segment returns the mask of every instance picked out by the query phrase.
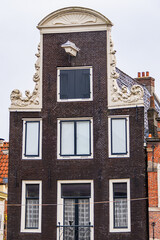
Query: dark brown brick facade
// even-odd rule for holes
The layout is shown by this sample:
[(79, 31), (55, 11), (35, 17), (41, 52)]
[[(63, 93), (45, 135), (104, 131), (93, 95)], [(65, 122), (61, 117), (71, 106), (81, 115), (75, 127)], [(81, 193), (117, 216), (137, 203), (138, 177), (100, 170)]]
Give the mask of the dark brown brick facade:
[[(144, 136), (144, 108), (126, 108), (122, 109), (108, 110), (107, 103), (106, 38), (106, 31), (100, 32), (67, 33), (63, 34), (48, 34), (44, 35), (43, 46), (43, 106), (42, 113), (13, 112), (10, 116), (10, 155), (9, 178), (9, 204), (21, 204), (21, 184), (22, 180), (42, 180), (42, 202), (46, 204), (57, 204), (57, 180), (88, 179), (94, 180), (94, 202), (109, 201), (109, 179), (113, 179), (130, 178), (131, 190), (131, 199), (142, 198), (146, 197), (146, 169), (145, 156), (143, 148)], [(57, 118), (70, 118), (73, 117), (93, 117), (94, 149), (94, 159), (66, 160), (57, 160)], [(104, 239), (109, 240), (147, 240), (147, 201), (131, 201), (131, 233), (109, 233), (109, 204), (95, 204), (94, 209), (94, 240), (100, 240)], [(64, 67), (67, 66), (93, 66), (93, 101), (87, 102), (57, 102), (57, 67)], [(14, 206), (8, 207), (8, 240), (56, 240), (56, 223), (57, 213), (56, 206), (43, 206), (42, 213), (42, 233), (20, 233), (20, 219), (21, 211), (20, 207)], [(130, 127), (130, 158), (108, 158), (108, 115), (129, 115)], [(29, 118), (42, 117), (43, 130), (42, 149), (42, 160), (22, 160), (22, 118)], [(81, 49), (75, 59), (69, 59), (68, 56), (60, 46), (68, 40), (72, 41)]]

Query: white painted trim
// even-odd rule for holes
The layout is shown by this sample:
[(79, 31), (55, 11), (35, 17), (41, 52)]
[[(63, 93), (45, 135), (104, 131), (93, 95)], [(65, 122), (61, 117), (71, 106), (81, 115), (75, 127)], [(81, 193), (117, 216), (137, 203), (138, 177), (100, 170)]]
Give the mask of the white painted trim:
[[(33, 233), (41, 233), (42, 217), (42, 181), (32, 180), (33, 181), (29, 180), (22, 180), (22, 191), (21, 195), (22, 193), (21, 208), (21, 227), (20, 232)], [(25, 226), (25, 219), (26, 205), (25, 207), (26, 203), (26, 184), (39, 184), (39, 228), (37, 229), (26, 229)]]
[[(94, 184), (93, 180), (58, 180), (57, 183), (57, 225), (58, 227), (60, 221), (60, 225), (63, 225), (63, 220), (64, 204), (64, 200), (65, 199), (61, 198), (61, 184), (66, 184), (73, 183), (71, 184), (84, 183), (90, 183), (91, 185), (91, 198), (89, 199), (90, 203), (90, 219), (91, 225), (95, 226), (94, 225)], [(91, 240), (94, 240), (94, 228), (95, 227), (91, 228)], [(57, 240), (59, 240), (59, 230), (57, 227)], [(61, 236), (63, 240), (63, 231), (61, 235)]]
[(118, 109), (131, 108), (140, 107), (144, 107), (144, 104), (129, 104), (125, 105), (120, 105), (112, 106), (108, 106), (108, 109)]
[(44, 34), (59, 33), (80, 32), (84, 32), (101, 31), (107, 31), (107, 26), (102, 24), (98, 24), (100, 25), (95, 25), (81, 26), (83, 25), (79, 26), (73, 26), (73, 25), (65, 27), (66, 26), (60, 27), (56, 27), (52, 28), (52, 27), (45, 28), (40, 29), (40, 34)]
[(160, 164), (158, 164), (157, 167), (157, 178), (158, 184), (157, 182), (158, 190), (158, 206), (160, 209)]
[[(58, 118), (57, 121), (57, 159), (68, 159), (66, 160), (73, 159), (93, 159), (93, 118), (89, 117), (84, 117), (80, 118)], [(66, 121), (64, 120), (68, 121), (77, 120), (90, 120), (91, 122), (91, 155), (89, 156), (60, 156), (60, 121)]]
[[(93, 70), (92, 66), (80, 66), (78, 67), (58, 67), (57, 70), (57, 102), (70, 102), (85, 101), (93, 101)], [(91, 91), (90, 95), (90, 98), (86, 99), (60, 99), (60, 70), (72, 70), (76, 69), (74, 70), (79, 69), (90, 69), (90, 93)]]
[[(40, 118), (24, 118), (22, 119), (23, 121), (23, 130), (22, 145), (22, 160), (41, 160), (42, 158), (42, 119)], [(40, 132), (39, 147), (39, 156), (37, 157), (38, 156), (34, 157), (30, 157), (24, 156), (25, 148), (25, 131), (26, 121), (39, 121), (40, 123)]]
[[(131, 232), (131, 216), (130, 199), (130, 179), (113, 179), (109, 180), (109, 224), (110, 232)], [(128, 228), (118, 228), (120, 229), (114, 228), (113, 220), (114, 222), (113, 213), (113, 183), (127, 183), (127, 195), (128, 211)]]
[(160, 208), (158, 207), (149, 207), (148, 210), (150, 212), (160, 212)]
[(25, 109), (21, 108), (11, 107), (13, 108), (9, 108), (9, 112), (41, 112), (42, 109), (40, 108), (23, 108)]
[[(109, 147), (108, 145), (109, 152), (108, 150), (109, 154), (109, 158), (124, 158), (128, 157), (126, 158), (130, 157), (130, 133), (129, 129), (130, 131), (129, 126), (129, 116), (127, 115), (111, 115), (113, 116), (108, 116), (108, 143)], [(127, 154), (112, 155), (111, 152), (111, 119), (114, 118), (126, 118), (127, 122)]]

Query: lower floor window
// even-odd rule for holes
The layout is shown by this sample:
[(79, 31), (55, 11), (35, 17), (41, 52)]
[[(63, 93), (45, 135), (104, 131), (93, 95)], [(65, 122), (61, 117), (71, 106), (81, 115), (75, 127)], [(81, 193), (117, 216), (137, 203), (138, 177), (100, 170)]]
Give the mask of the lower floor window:
[(41, 232), (41, 181), (22, 181), (22, 197), (21, 216), (21, 232)]
[(91, 204), (91, 198), (93, 197), (92, 188), (92, 183), (62, 183), (59, 187), (60, 192), (61, 192), (59, 196), (59, 202), (63, 204), (63, 209), (59, 207), (59, 203), (58, 206), (58, 217), (57, 215), (59, 225), (58, 234), (60, 237), (60, 239), (67, 240), (88, 240), (92, 239), (93, 231), (93, 207)]
[(26, 184), (26, 228), (29, 228), (38, 229), (39, 225), (39, 184)]
[(120, 180), (110, 180), (110, 231), (113, 232), (123, 232), (130, 231), (130, 192), (129, 179), (124, 179)]

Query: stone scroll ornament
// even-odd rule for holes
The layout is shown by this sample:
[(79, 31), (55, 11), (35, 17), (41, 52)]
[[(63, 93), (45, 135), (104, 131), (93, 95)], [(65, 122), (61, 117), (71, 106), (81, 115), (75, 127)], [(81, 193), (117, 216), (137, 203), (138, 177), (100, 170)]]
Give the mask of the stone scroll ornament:
[(22, 93), (18, 89), (14, 89), (11, 93), (10, 97), (11, 101), (11, 106), (14, 107), (19, 107), (34, 106), (36, 105), (37, 106), (39, 105), (40, 89), (40, 43), (38, 46), (38, 53), (34, 55), (37, 57), (37, 62), (36, 60), (35, 66), (36, 72), (33, 77), (33, 81), (35, 82), (35, 86), (33, 91), (31, 94), (29, 90), (26, 90), (25, 92), (25, 97), (22, 97)]
[(111, 73), (110, 71), (111, 76), (110, 76), (112, 80), (112, 100), (113, 102), (117, 102), (119, 101), (129, 103), (136, 102), (142, 99), (143, 99), (144, 92), (143, 88), (139, 85), (133, 85), (129, 90), (126, 86), (122, 86), (120, 89), (117, 83), (117, 79), (119, 76), (119, 75), (116, 71), (116, 58), (115, 54), (116, 52), (113, 48), (113, 42), (110, 36), (110, 61)]

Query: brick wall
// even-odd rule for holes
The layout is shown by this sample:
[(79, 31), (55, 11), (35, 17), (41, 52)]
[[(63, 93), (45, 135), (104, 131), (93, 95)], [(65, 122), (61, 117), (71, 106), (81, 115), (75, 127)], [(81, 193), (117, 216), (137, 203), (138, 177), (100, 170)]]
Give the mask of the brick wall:
[[(135, 108), (108, 110), (107, 105), (107, 73), (106, 68), (107, 64), (106, 55), (106, 31), (100, 32), (84, 32), (80, 33), (48, 34), (44, 35), (43, 46), (43, 108), (41, 113), (27, 113), (19, 112), (10, 114), (10, 159), (9, 182), (9, 203), (21, 203), (21, 184), (22, 180), (42, 180), (43, 197), (42, 202), (46, 204), (57, 203), (57, 180), (63, 180), (94, 179), (94, 202), (109, 201), (109, 179), (130, 178), (132, 199), (146, 197), (146, 171), (145, 154), (143, 149), (144, 133), (144, 107)], [(94, 143), (94, 159), (63, 160), (57, 160), (57, 118), (68, 118), (71, 117), (93, 117)], [(131, 201), (131, 233), (109, 233), (109, 204), (95, 204), (94, 211), (94, 240), (100, 240), (104, 239), (113, 240), (117, 239), (122, 240), (147, 240), (147, 201)], [(89, 102), (57, 102), (57, 66), (61, 67), (66, 66), (86, 66), (93, 66), (93, 101)], [(8, 221), (8, 240), (28, 240), (32, 239), (37, 240), (56, 240), (56, 206), (44, 206), (42, 212), (42, 234), (35, 234), (20, 233), (20, 216), (21, 212), (20, 207), (9, 207), (8, 212), (9, 216)], [(108, 115), (129, 115), (130, 125), (130, 158), (108, 158)], [(42, 117), (43, 125), (43, 136), (42, 143), (43, 153), (42, 160), (22, 160), (22, 118)], [(60, 45), (68, 40), (72, 41), (81, 49), (75, 59), (70, 60)], [(50, 171), (51, 180), (49, 184), (49, 172)]]

